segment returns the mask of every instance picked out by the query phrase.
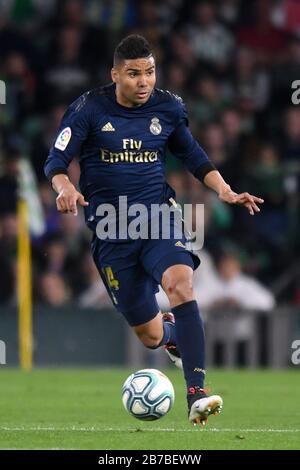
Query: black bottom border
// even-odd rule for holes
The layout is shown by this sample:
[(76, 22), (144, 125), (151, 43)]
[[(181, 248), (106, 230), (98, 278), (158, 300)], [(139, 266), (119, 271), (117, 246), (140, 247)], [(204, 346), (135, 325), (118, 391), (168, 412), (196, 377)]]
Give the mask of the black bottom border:
[(162, 465), (198, 465), (225, 464), (227, 461), (231, 465), (235, 463), (254, 464), (259, 464), (270, 463), (276, 459), (276, 464), (284, 464), (289, 460), (294, 457), (299, 459), (300, 451), (296, 450), (287, 451), (285, 450), (233, 450), (204, 450), (202, 451), (198, 449), (185, 451), (179, 450), (138, 450), (81, 450), (0, 450), (0, 461), (2, 465), (4, 462), (23, 466), (28, 464), (41, 467), (47, 465), (59, 464), (87, 466), (95, 465), (99, 467), (103, 466), (112, 465), (119, 466), (123, 468), (135, 468), (141, 465), (147, 466)]

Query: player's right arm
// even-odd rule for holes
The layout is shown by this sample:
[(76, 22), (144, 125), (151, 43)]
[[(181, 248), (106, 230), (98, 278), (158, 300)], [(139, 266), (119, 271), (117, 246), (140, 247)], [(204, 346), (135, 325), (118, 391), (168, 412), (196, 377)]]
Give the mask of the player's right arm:
[(52, 177), (52, 188), (56, 191), (58, 195), (56, 201), (57, 210), (62, 213), (67, 213), (69, 212), (74, 214), (74, 216), (77, 216), (77, 202), (82, 206), (88, 206), (89, 202), (85, 201), (84, 196), (80, 192), (76, 190), (75, 186), (72, 184), (67, 175), (63, 174), (58, 174)]
[(45, 175), (51, 183), (53, 188), (57, 193), (56, 203), (58, 211), (64, 213), (70, 212), (77, 216), (77, 203), (83, 206), (89, 205), (85, 200), (83, 195), (78, 191), (68, 178), (68, 167), (72, 159), (80, 153), (81, 146), (87, 138), (89, 131), (91, 122), (91, 112), (87, 94), (83, 95), (69, 107), (64, 116), (55, 141), (50, 151), (44, 167)]

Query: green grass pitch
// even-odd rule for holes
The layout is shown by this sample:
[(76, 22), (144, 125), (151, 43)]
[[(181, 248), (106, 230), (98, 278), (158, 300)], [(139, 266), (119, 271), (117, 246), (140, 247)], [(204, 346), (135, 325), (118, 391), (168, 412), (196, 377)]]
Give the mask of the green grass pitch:
[(187, 420), (185, 397), (185, 389), (181, 371), (173, 369), (164, 370), (173, 383), (176, 395), (175, 405), (168, 415), (156, 422), (143, 422), (131, 417), (124, 409), (121, 400), (121, 388), (124, 381), (132, 371), (123, 369), (103, 370), (80, 369), (56, 370), (52, 369), (36, 370), (29, 373), (0, 367), (0, 449), (96, 449), (107, 450), (118, 449), (185, 450), (226, 449), (300, 449), (300, 410), (299, 397), (300, 381), (299, 370), (277, 371), (234, 371), (219, 370), (209, 371), (206, 385), (212, 388), (212, 393), (219, 393), (224, 398), (224, 409), (219, 417), (211, 416), (207, 427), (193, 427)]

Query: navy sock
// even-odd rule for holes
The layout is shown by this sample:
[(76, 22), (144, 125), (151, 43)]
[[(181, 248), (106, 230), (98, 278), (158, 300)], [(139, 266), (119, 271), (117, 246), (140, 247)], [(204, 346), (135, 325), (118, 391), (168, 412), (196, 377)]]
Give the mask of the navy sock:
[(176, 344), (175, 325), (175, 324), (170, 321), (163, 321), (163, 337), (158, 347), (165, 345), (168, 343)]
[(205, 341), (203, 321), (201, 319), (198, 307), (197, 302), (193, 300), (177, 306), (172, 309), (175, 319), (176, 342), (181, 355), (183, 366), (185, 380), (188, 388), (196, 386), (202, 388), (204, 387), (205, 369)]

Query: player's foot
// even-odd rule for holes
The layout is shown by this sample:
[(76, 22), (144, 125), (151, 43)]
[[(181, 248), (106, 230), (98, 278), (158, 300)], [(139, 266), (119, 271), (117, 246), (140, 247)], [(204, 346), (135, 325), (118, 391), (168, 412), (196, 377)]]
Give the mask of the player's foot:
[[(180, 354), (180, 353), (175, 343), (167, 343), (164, 347), (165, 350), (170, 359), (174, 364), (176, 366), (181, 369), (183, 368), (182, 364), (182, 360)], [(168, 322), (174, 324), (175, 322), (174, 315), (170, 312), (165, 312), (167, 313), (163, 313), (163, 321)]]
[(216, 395), (207, 396), (205, 390), (198, 387), (190, 387), (188, 393), (187, 397), (188, 403), (188, 417), (189, 421), (195, 425), (201, 424), (202, 425), (206, 425), (208, 421), (208, 416), (212, 414), (216, 416), (221, 412), (223, 405), (223, 401), (220, 396)]

